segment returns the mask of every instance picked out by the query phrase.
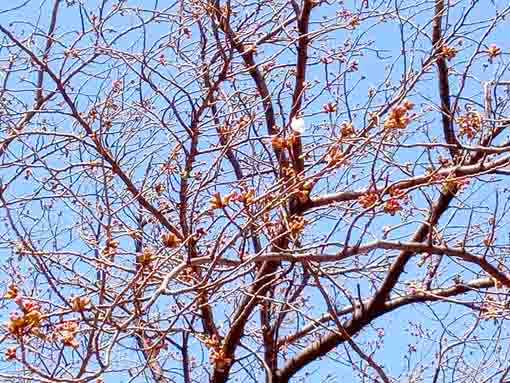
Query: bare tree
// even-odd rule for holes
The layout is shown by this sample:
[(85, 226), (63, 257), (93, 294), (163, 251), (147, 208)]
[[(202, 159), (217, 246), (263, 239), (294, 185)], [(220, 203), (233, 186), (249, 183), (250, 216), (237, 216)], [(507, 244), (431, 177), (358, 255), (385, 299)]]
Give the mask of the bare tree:
[(209, 0), (19, 0), (0, 4), (0, 151), (1, 265), (5, 290), (1, 306), (2, 323), (0, 377), (3, 382), (228, 382), (350, 381), (379, 382), (510, 381), (509, 335), (504, 326), (509, 312), (510, 262), (509, 225), (510, 125), (509, 62), (505, 38), (510, 10), (506, 1), (446, 0), (258, 0), (254, 2)]

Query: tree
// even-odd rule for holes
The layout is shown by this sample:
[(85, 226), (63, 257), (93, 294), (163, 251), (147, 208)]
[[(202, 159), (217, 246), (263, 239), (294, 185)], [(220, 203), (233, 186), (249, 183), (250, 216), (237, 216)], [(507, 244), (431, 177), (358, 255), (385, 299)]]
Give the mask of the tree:
[(28, 0), (1, 4), (0, 192), (3, 282), (1, 379), (6, 382), (211, 382), (368, 381), (504, 381), (510, 379), (508, 331), (503, 327), (509, 312), (509, 176), (510, 172), (508, 55), (503, 37), (510, 8), (505, 2), (466, 0), (387, 1), (271, 0), (233, 2), (229, 0), (134, 1)]

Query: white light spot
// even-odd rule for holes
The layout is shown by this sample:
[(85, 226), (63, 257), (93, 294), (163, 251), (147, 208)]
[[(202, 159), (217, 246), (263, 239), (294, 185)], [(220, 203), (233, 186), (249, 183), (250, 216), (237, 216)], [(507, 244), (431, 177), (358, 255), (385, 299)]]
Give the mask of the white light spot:
[(299, 118), (293, 117), (291, 124), (291, 126), (292, 130), (296, 132), (301, 134), (304, 132), (305, 128), (304, 118), (297, 117)]

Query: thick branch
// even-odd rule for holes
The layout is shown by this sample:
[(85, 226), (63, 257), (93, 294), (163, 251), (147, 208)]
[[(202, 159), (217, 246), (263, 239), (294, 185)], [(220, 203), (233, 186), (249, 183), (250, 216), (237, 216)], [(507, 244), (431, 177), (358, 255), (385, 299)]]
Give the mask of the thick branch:
[[(345, 326), (346, 332), (350, 335), (354, 334), (361, 330), (375, 318), (381, 315), (391, 291), (395, 286), (407, 263), (415, 253), (412, 251), (402, 251), (393, 263), (381, 285), (367, 305), (362, 313), (357, 313), (353, 317)], [(290, 361), (289, 367), (284, 367), (283, 380), (280, 382), (286, 382), (295, 373), (309, 363), (326, 354), (344, 340), (342, 337), (335, 333), (327, 336), (320, 341), (313, 344), (303, 351)], [(420, 226), (412, 237), (412, 242), (421, 242), (425, 240), (432, 226), (436, 224), (443, 213), (445, 212), (455, 195), (451, 193), (441, 195), (437, 203), (432, 207), (429, 222)]]
[[(346, 333), (352, 337), (367, 323), (381, 316), (404, 306), (417, 303), (440, 301), (454, 296), (463, 294), (472, 290), (494, 287), (495, 281), (491, 278), (484, 278), (471, 281), (465, 284), (459, 284), (443, 289), (436, 289), (429, 291), (420, 291), (414, 294), (386, 301), (377, 312), (373, 312), (363, 323), (354, 319), (347, 321), (344, 327)], [(293, 358), (289, 360), (277, 374), (278, 378), (278, 383), (287, 383), (295, 373), (305, 365), (326, 354), (332, 348), (347, 340), (337, 332), (331, 332), (319, 340), (314, 342)], [(353, 310), (351, 305), (350, 307), (337, 311), (337, 315), (343, 315), (351, 313)], [(282, 342), (289, 342), (305, 334), (297, 334), (283, 339)], [(333, 319), (328, 316), (327, 320), (320, 320), (325, 322)], [(507, 280), (510, 276), (506, 276)]]
[(452, 159), (458, 152), (457, 147), (460, 146), (455, 136), (452, 120), (452, 112), (450, 102), (450, 94), (448, 74), (448, 68), (445, 57), (442, 54), (443, 43), (441, 33), (441, 24), (444, 11), (444, 0), (436, 0), (432, 36), (432, 43), (436, 52), (437, 57), (436, 62), (438, 74), (439, 96), (440, 94), (441, 105), (442, 121), (444, 136), (446, 143), (457, 146), (456, 147), (450, 147), (449, 149)]
[[(289, 122), (294, 118), (301, 108), (302, 101), (306, 85), (306, 68), (308, 56), (309, 36), (309, 23), (311, 11), (314, 5), (314, 0), (304, 0), (303, 6), (298, 21), (298, 30), (299, 36), (298, 41), (296, 71), (296, 80), (292, 100), (292, 106), (289, 118)], [(302, 173), (304, 170), (304, 160), (302, 157), (302, 146), (301, 137), (298, 135), (291, 148), (294, 167), (297, 173)]]
[[(456, 178), (464, 176), (472, 176), (487, 173), (494, 172), (503, 167), (507, 167), (510, 162), (510, 156), (506, 156), (496, 160), (461, 166), (450, 167), (439, 170), (433, 174), (428, 174), (397, 181), (385, 186), (384, 189), (379, 189), (378, 192), (388, 191), (393, 187), (404, 190), (423, 185), (437, 183), (434, 178), (439, 179), (453, 175)], [(315, 208), (325, 206), (334, 203), (350, 201), (355, 200), (367, 192), (367, 190), (360, 190), (358, 191), (349, 191), (329, 194), (312, 198), (310, 202), (310, 208)]]

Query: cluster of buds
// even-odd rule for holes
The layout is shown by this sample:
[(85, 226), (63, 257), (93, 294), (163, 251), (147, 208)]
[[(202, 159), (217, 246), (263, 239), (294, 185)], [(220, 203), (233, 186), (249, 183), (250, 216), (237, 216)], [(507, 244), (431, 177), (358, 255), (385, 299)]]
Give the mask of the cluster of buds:
[(329, 149), (327, 154), (325, 158), (328, 164), (328, 166), (333, 167), (337, 165), (341, 165), (345, 160), (345, 157), (341, 149), (341, 148), (340, 144), (336, 143), (338, 144), (333, 144)]
[(303, 216), (292, 216), (289, 221), (288, 226), (288, 228), (290, 232), (293, 237), (297, 237), (300, 233), (301, 234), (304, 229), (304, 228), (307, 223)]
[(486, 247), (488, 247), (492, 246), (495, 240), (496, 239), (490, 236), (485, 238), (484, 238), (482, 242)]
[(222, 197), (218, 191), (214, 193), (210, 200), (210, 209), (212, 210), (225, 208), (231, 202), (236, 202), (248, 205), (252, 204), (254, 200), (255, 194), (255, 190), (252, 188), (248, 188), (239, 192), (233, 191)]
[(236, 131), (245, 129), (251, 122), (252, 120), (252, 116), (248, 115), (245, 115), (239, 119), (236, 125)]
[(21, 309), (22, 313), (15, 311), (11, 313), (8, 320), (6, 325), (9, 332), (14, 335), (19, 336), (24, 334), (38, 327), (40, 323), (42, 316), (39, 304), (33, 301), (29, 300), (24, 300), (18, 297), (16, 300), (16, 302)]
[(242, 203), (243, 204), (250, 205), (254, 200), (255, 194), (255, 190), (252, 188), (248, 188), (246, 189), (245, 189), (240, 192), (236, 192), (234, 191), (230, 193), (230, 200), (236, 202)]
[(445, 58), (450, 61), (452, 59), (456, 56), (457, 52), (457, 49), (449, 46), (445, 44), (442, 47), (441, 52), (441, 56)]
[(80, 297), (76, 296), (71, 299), (72, 310), (76, 312), (83, 312), (87, 307), (90, 303), (91, 301), (89, 297)]
[(168, 232), (161, 235), (160, 239), (164, 246), (168, 248), (173, 248), (177, 247), (180, 243), (179, 239), (175, 234), (171, 232)]
[(408, 113), (415, 105), (409, 100), (405, 100), (402, 104), (395, 107), (390, 111), (384, 123), (384, 129), (391, 130), (399, 129), (403, 129), (407, 127), (411, 120), (413, 116)]
[(355, 130), (351, 122), (343, 122), (341, 125), (340, 129), (341, 135), (344, 139), (345, 136), (346, 138), (351, 137), (354, 135), (355, 135)]
[(223, 124), (218, 127), (218, 131), (223, 138), (227, 139), (237, 133), (243, 132), (246, 128), (251, 123), (253, 116), (248, 115), (244, 115), (232, 126), (227, 123)]
[(359, 17), (356, 15), (354, 15), (348, 22), (348, 28), (351, 29), (355, 29), (359, 24)]
[(439, 155), (437, 159), (437, 160), (442, 167), (446, 167), (453, 166), (453, 162), (451, 160), (440, 155)]
[(481, 114), (475, 111), (470, 111), (463, 115), (459, 116), (456, 121), (460, 127), (459, 133), (461, 137), (466, 136), (469, 140), (473, 139), (480, 130), (482, 126), (482, 122), (483, 122)]
[(336, 103), (330, 102), (329, 102), (325, 104), (324, 103), (323, 108), (324, 112), (328, 113), (332, 113), (336, 112), (337, 108), (337, 107)]
[(463, 189), (468, 185), (469, 185), (469, 178), (468, 178), (464, 176), (456, 176), (452, 174), (451, 174), (444, 178), (443, 177), (442, 184), (443, 193), (447, 193), (450, 192), (455, 193)]
[(210, 359), (213, 364), (220, 370), (224, 369), (230, 364), (232, 360), (225, 355), (225, 352), (221, 345), (221, 342), (215, 334), (211, 338), (207, 338), (203, 341), (209, 349), (210, 347)]
[[(390, 198), (385, 201), (383, 205), (383, 211), (393, 216), (399, 211), (402, 210), (401, 204), (401, 200), (406, 200), (407, 196), (401, 190), (396, 187), (391, 187), (388, 191)], [(368, 209), (373, 207), (379, 202), (379, 198), (378, 194), (372, 191), (369, 191), (359, 197), (358, 198), (358, 202), (363, 208)]]
[(496, 57), (500, 55), (502, 50), (495, 44), (491, 44), (489, 47), (487, 52), (489, 56), (489, 60), (491, 60)]
[(228, 139), (228, 138), (232, 132), (232, 130), (229, 125), (221, 124), (223, 125), (218, 126), (218, 132), (220, 135), (220, 136), (225, 138)]
[(229, 204), (231, 197), (231, 196), (232, 195), (228, 194), (222, 198), (219, 192), (215, 192), (211, 198), (210, 201), (210, 210), (220, 209), (224, 208)]
[(94, 108), (90, 110), (88, 114), (88, 118), (90, 122), (94, 122), (98, 117), (98, 114), (97, 109)]
[(271, 136), (271, 143), (274, 149), (281, 150), (286, 149), (290, 147), (295, 143), (296, 139), (296, 135), (292, 133), (287, 138), (276, 135)]
[(407, 194), (399, 188), (396, 186), (394, 185), (389, 188), (388, 192), (391, 197), (399, 199), (405, 202), (408, 202), (409, 198)]
[(297, 199), (302, 203), (306, 203), (308, 201), (310, 192), (313, 187), (313, 182), (311, 181), (305, 181), (302, 186), (302, 188), (297, 190), (296, 195)]
[(58, 335), (64, 346), (75, 348), (79, 348), (79, 342), (75, 339), (78, 329), (78, 320), (66, 320), (56, 326), (56, 332)]
[(388, 213), (393, 216), (399, 211), (403, 209), (402, 208), (398, 199), (394, 197), (390, 197), (384, 204), (383, 209), (385, 213)]
[(388, 191), (390, 197), (384, 204), (383, 208), (384, 212), (388, 213), (393, 216), (399, 211), (403, 209), (402, 208), (399, 201), (407, 201), (407, 195), (396, 186), (392, 186)]
[(394, 185), (389, 188), (388, 193), (389, 193), (391, 197), (401, 198), (402, 199), (406, 199), (407, 197), (407, 195), (400, 189), (396, 186)]
[(292, 165), (290, 164), (286, 166), (284, 164), (281, 168), (282, 175), (286, 178), (292, 178), (296, 177), (296, 172)]
[(18, 295), (18, 288), (16, 284), (14, 283), (10, 283), (8, 286), (6, 291), (3, 297), (5, 299), (13, 299), (17, 297)]
[(10, 361), (16, 359), (16, 347), (11, 347), (7, 348), (4, 354), (5, 359), (8, 361)]
[(153, 262), (155, 258), (155, 253), (153, 248), (149, 247), (145, 247), (141, 253), (138, 253), (137, 262), (143, 266), (146, 266)]
[(377, 194), (373, 192), (368, 192), (358, 197), (358, 202), (363, 208), (367, 209), (372, 207), (377, 203), (379, 198)]
[(102, 255), (107, 258), (112, 258), (117, 254), (118, 246), (118, 242), (112, 239), (108, 239), (106, 242), (105, 246), (102, 251)]

